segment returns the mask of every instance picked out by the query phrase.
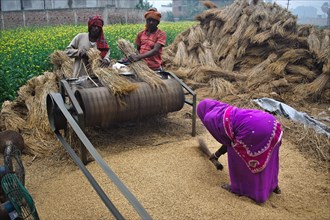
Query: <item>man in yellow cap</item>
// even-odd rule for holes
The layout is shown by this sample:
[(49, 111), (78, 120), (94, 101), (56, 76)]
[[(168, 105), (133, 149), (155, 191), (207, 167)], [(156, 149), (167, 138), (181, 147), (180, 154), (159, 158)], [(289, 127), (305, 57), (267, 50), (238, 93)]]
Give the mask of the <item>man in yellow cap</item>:
[(133, 62), (143, 59), (146, 61), (148, 66), (155, 71), (162, 70), (162, 57), (161, 59), (162, 51), (162, 47), (164, 47), (166, 43), (166, 33), (157, 27), (160, 21), (161, 17), (161, 13), (158, 12), (156, 8), (150, 8), (144, 15), (146, 22), (146, 30), (140, 31), (137, 35), (136, 41), (135, 41), (139, 54), (133, 54), (129, 56), (129, 60)]

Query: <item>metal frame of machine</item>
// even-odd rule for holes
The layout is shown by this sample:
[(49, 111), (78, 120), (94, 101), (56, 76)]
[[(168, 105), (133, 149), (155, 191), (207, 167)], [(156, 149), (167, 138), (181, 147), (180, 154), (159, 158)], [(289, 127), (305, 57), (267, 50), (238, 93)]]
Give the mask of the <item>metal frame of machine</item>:
[[(85, 123), (85, 118), (83, 109), (76, 97), (70, 83), (65, 78), (60, 81), (60, 93), (49, 93), (46, 100), (48, 117), (51, 128), (66, 150), (76, 164), (84, 174), (103, 202), (116, 219), (123, 219), (123, 217), (119, 211), (114, 205), (104, 192), (103, 190), (92, 175), (85, 166), (88, 163), (87, 158), (87, 150), (98, 164), (135, 209), (142, 219), (151, 219), (151, 217), (140, 203), (105, 162), (96, 150), (84, 133)], [(184, 103), (192, 106), (192, 136), (196, 136), (196, 93), (174, 74), (169, 72), (162, 71), (158, 73), (167, 79), (170, 78), (178, 82), (184, 90)], [(69, 123), (72, 129), (80, 140), (80, 159), (79, 157), (64, 137)], [(191, 100), (185, 98), (189, 95), (193, 96)], [(64, 131), (64, 136), (61, 132), (61, 130)]]

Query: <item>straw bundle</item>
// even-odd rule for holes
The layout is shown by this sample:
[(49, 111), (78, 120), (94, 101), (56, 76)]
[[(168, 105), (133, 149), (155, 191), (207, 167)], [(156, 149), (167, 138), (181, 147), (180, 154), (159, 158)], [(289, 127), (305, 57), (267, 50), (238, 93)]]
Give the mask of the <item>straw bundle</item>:
[[(250, 56), (249, 57), (239, 58), (236, 61), (235, 67), (239, 67), (239, 71), (243, 73), (246, 73), (250, 71), (250, 69), (258, 65), (264, 61), (264, 59), (260, 57)], [(248, 75), (250, 74), (245, 74)]]
[(206, 35), (206, 39), (207, 39), (211, 40), (209, 41), (212, 42), (212, 38), (211, 38), (214, 32), (218, 32), (218, 30), (216, 30), (217, 25), (216, 21), (217, 22), (216, 20), (214, 20), (210, 21), (207, 25), (209, 26), (203, 26), (201, 27), (205, 30), (207, 30)]
[(53, 134), (48, 123), (48, 120), (46, 108), (46, 97), (49, 92), (58, 92), (57, 75), (51, 72), (47, 72), (42, 75), (31, 78), (26, 85), (22, 86), (18, 92), (18, 96), (15, 101), (4, 104), (1, 113), (0, 120), (5, 125), (5, 129), (19, 130), (22, 134), (24, 138), (26, 146), (26, 152), (31, 154), (40, 155), (50, 155), (53, 151), (59, 147), (59, 145), (53, 138)]
[(308, 79), (314, 79), (316, 78), (316, 74), (312, 71), (310, 70), (305, 66), (290, 64), (288, 65), (287, 65), (285, 69), (288, 73), (296, 75), (301, 75), (307, 78)]
[(243, 74), (240, 74), (229, 71), (224, 70), (218, 67), (215, 68), (207, 66), (197, 66), (193, 68), (192, 68), (187, 76), (193, 79), (197, 82), (207, 82), (213, 78), (223, 78), (229, 81), (233, 81), (246, 80), (247, 77)]
[(286, 71), (284, 71), (289, 62), (290, 63), (295, 63), (300, 60), (308, 56), (308, 51), (303, 49), (292, 49), (294, 50), (289, 50), (282, 55), (276, 62), (270, 64), (267, 68), (268, 70), (266, 71), (269, 71), (276, 75), (280, 76), (284, 76), (285, 72)]
[(188, 44), (187, 50), (190, 51), (194, 49), (200, 45), (200, 43), (204, 41), (205, 39), (205, 35), (200, 25), (198, 25), (190, 28), (190, 32), (188, 36), (189, 39)]
[[(219, 57), (223, 57), (228, 54), (230, 49), (234, 46), (238, 47), (237, 46), (239, 40), (246, 28), (247, 20), (247, 15), (243, 14), (240, 18), (238, 24), (239, 24), (236, 30), (231, 36), (228, 42), (226, 47), (227, 48), (217, 48), (218, 52), (219, 50), (218, 55)], [(226, 44), (222, 44), (225, 45), (226, 45)], [(221, 52), (222, 51), (224, 52)]]
[[(199, 53), (202, 52), (201, 48), (198, 48), (194, 50), (189, 52), (187, 58), (188, 59), (184, 61), (184, 66), (191, 66), (193, 67), (200, 64), (201, 63), (199, 59)], [(203, 53), (202, 55), (201, 53), (201, 57), (204, 57)]]
[(283, 24), (283, 28), (286, 34), (288, 35), (292, 33), (292, 32), (296, 32), (296, 27), (297, 29), (296, 24), (296, 17), (289, 17)]
[(122, 95), (126, 95), (131, 92), (136, 90), (139, 86), (137, 84), (130, 81), (126, 78), (124, 77), (119, 75), (119, 72), (111, 67), (105, 68), (100, 68), (100, 62), (101, 60), (100, 55), (100, 51), (96, 49), (92, 48), (87, 52), (87, 53), (90, 63), (92, 71), (99, 79), (101, 81), (102, 85), (106, 86), (112, 94), (122, 96)]
[(249, 39), (253, 37), (257, 32), (258, 28), (258, 26), (254, 24), (250, 24), (246, 29), (242, 37), (242, 39)]
[[(131, 63), (130, 66), (135, 72), (137, 74), (138, 78), (147, 83), (153, 88), (157, 88), (163, 85), (165, 85), (163, 81), (157, 76), (153, 70), (151, 70), (143, 60), (140, 61)], [(136, 50), (134, 48), (133, 44), (128, 41), (124, 39), (119, 39), (117, 43), (119, 48), (127, 57), (131, 55), (132, 54), (136, 53)]]
[(248, 77), (248, 82), (249, 82), (254, 78), (259, 76), (270, 63), (274, 62), (274, 61), (277, 57), (278, 56), (274, 53), (273, 53), (269, 55), (268, 58), (259, 64), (252, 68), (247, 71), (246, 74)]
[(307, 78), (301, 75), (289, 75), (285, 77), (288, 82), (294, 84), (298, 84), (305, 83), (307, 82)]
[(235, 63), (236, 56), (237, 52), (237, 48), (236, 47), (232, 47), (230, 51), (229, 52), (229, 53), (225, 59), (221, 61), (220, 66), (222, 68), (225, 70), (229, 71), (233, 71)]
[(224, 19), (226, 22), (224, 25), (223, 29), (223, 33), (233, 33), (231, 32), (235, 31), (236, 23), (241, 15), (242, 12), (244, 7), (245, 7), (249, 4), (245, 1), (236, 1), (232, 4), (237, 4), (237, 6), (236, 7), (232, 7), (232, 11), (231, 9), (229, 14), (228, 12), (228, 16)]
[(320, 51), (321, 44), (316, 33), (317, 32), (315, 28), (313, 28), (312, 27), (311, 32), (307, 38), (307, 41), (309, 45), (309, 50), (317, 55), (321, 52)]
[[(321, 50), (321, 52), (326, 50), (329, 50), (330, 46), (330, 30), (326, 29), (325, 31), (324, 29), (324, 37), (323, 37), (320, 50)], [(330, 51), (326, 51), (328, 52)]]
[[(204, 41), (202, 45), (202, 47), (204, 50), (204, 65), (207, 66), (211, 67), (215, 67), (217, 66), (215, 62), (214, 63), (214, 58), (212, 52), (211, 44), (207, 41)], [(202, 62), (201, 63), (202, 65)]]
[(263, 45), (256, 45), (253, 47), (247, 48), (247, 50), (244, 55), (246, 56), (244, 57), (260, 57), (264, 60), (265, 59), (269, 56), (270, 53), (269, 50), (265, 49), (265, 44), (261, 44)]
[(50, 55), (51, 61), (51, 63), (54, 65), (56, 72), (58, 75), (58, 77), (62, 77), (69, 78), (73, 77), (73, 60), (69, 58), (67, 54), (63, 51), (57, 50)]
[(196, 20), (201, 22), (202, 25), (204, 25), (208, 23), (212, 20), (216, 21), (218, 22), (223, 21), (223, 20), (216, 17), (217, 14), (219, 13), (220, 9), (215, 8), (213, 9), (206, 10), (202, 12), (195, 17)]
[(24, 111), (24, 109), (16, 108), (14, 108), (16, 103), (8, 101), (5, 101), (2, 106), (0, 117), (0, 129), (3, 130), (12, 130), (20, 132), (20, 131), (25, 129), (27, 125), (26, 126), (26, 121), (21, 117), (20, 116), (20, 112)]
[(308, 37), (310, 33), (310, 31), (313, 26), (311, 25), (300, 25), (299, 27), (298, 25), (297, 32), (298, 36), (304, 37)]
[(46, 131), (50, 131), (50, 127), (48, 121), (47, 111), (46, 106), (46, 98), (49, 92), (58, 92), (58, 85), (56, 76), (51, 72), (47, 72), (40, 76), (35, 77), (28, 81), (27, 86), (30, 88), (27, 90), (30, 90), (28, 94), (24, 94), (24, 85), (19, 91), (20, 97), (24, 97), (26, 107), (28, 108), (29, 113), (29, 117), (27, 122), (31, 128), (35, 128), (37, 133), (43, 133)]
[(227, 49), (226, 43), (230, 40), (231, 36), (230, 34), (225, 34), (221, 39), (217, 40), (218, 44), (214, 47), (213, 48), (212, 52), (214, 53), (214, 57), (218, 60), (221, 58), (225, 57), (227, 55), (228, 51), (230, 48)]
[(330, 58), (328, 58), (328, 59), (324, 64), (322, 70), (323, 73), (326, 74), (330, 74)]
[(209, 81), (209, 82), (211, 89), (211, 95), (216, 98), (221, 99), (226, 96), (236, 94), (237, 92), (233, 84), (226, 80), (221, 78), (214, 78)]
[(257, 44), (261, 44), (268, 40), (268, 39), (272, 37), (273, 34), (272, 33), (270, 30), (266, 30), (266, 31), (256, 34), (251, 40), (251, 42)]
[(186, 50), (186, 46), (185, 46), (184, 42), (179, 42), (177, 45), (177, 51), (175, 56), (173, 60), (174, 63), (179, 66), (186, 66), (186, 62), (188, 58), (188, 54)]
[(206, 7), (210, 9), (213, 8), (217, 8), (217, 4), (216, 6), (212, 1), (204, 1), (206, 0), (202, 1), (203, 5)]
[(273, 87), (285, 87), (289, 86), (289, 84), (287, 80), (284, 78), (280, 78), (282, 79), (271, 81), (273, 82), (270, 82)]
[(307, 95), (313, 95), (314, 97), (320, 95), (320, 94), (324, 89), (326, 85), (330, 82), (330, 74), (323, 73), (317, 77), (314, 81), (310, 83), (305, 87)]

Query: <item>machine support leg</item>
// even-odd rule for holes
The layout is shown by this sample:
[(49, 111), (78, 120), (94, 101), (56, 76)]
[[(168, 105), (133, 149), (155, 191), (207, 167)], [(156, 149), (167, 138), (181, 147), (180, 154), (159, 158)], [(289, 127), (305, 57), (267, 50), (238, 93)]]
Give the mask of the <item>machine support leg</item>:
[(193, 95), (193, 99), (192, 114), (192, 136), (195, 137), (196, 135), (196, 105), (197, 95), (195, 94)]
[(82, 141), (79, 141), (80, 149), (80, 154), (81, 160), (85, 166), (86, 165), (87, 165), (88, 162), (87, 157), (87, 150), (85, 146), (80, 142)]

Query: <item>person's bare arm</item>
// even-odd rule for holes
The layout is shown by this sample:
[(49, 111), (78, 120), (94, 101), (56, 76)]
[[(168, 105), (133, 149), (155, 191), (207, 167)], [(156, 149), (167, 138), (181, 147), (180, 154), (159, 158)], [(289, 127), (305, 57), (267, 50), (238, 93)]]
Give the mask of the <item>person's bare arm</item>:
[(145, 58), (153, 56), (158, 53), (159, 53), (160, 48), (161, 50), (162, 45), (158, 43), (155, 44), (153, 49), (143, 54), (133, 54), (128, 57), (129, 59), (130, 60), (135, 62)]

